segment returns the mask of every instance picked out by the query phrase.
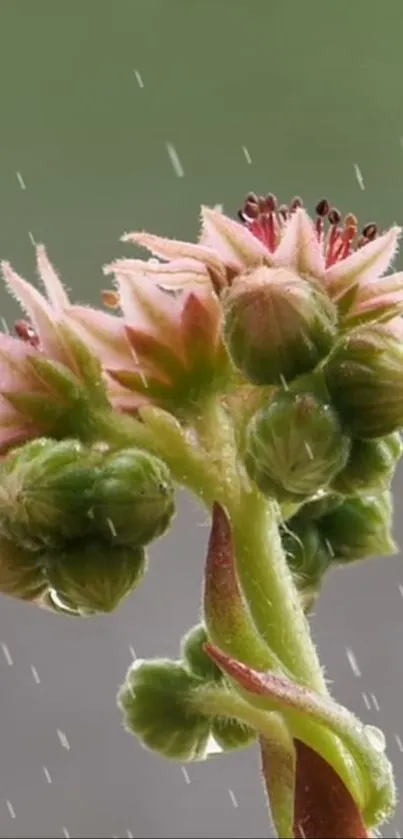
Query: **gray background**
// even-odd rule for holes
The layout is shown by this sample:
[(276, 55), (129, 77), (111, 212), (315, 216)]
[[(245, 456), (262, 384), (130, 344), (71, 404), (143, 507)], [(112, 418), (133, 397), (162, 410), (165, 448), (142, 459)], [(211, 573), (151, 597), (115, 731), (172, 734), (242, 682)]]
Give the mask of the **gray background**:
[[(235, 212), (246, 190), (277, 191), (283, 201), (300, 192), (310, 204), (325, 193), (345, 211), (354, 210), (364, 223), (374, 217), (382, 226), (403, 220), (403, 7), (400, 0), (330, 4), (319, 1), (207, 0), (1, 0), (0, 7), (0, 189), (1, 198), (0, 255), (27, 277), (34, 278), (33, 252), (28, 233), (47, 243), (51, 256), (77, 300), (96, 302), (103, 283), (99, 265), (129, 250), (117, 242), (122, 231), (142, 227), (178, 237), (196, 236), (199, 203), (223, 202), (228, 212)], [(201, 574), (208, 531), (204, 513), (192, 499), (182, 498), (173, 532), (153, 547), (148, 578), (139, 592), (114, 616), (78, 622), (3, 598), (0, 603), (0, 799), (0, 835), (15, 837), (141, 837), (231, 837), (268, 836), (267, 818), (254, 751), (190, 767), (186, 778), (180, 767), (143, 751), (123, 730), (114, 697), (134, 651), (140, 656), (176, 654), (181, 634), (197, 620)], [(313, 620), (314, 632), (337, 698), (386, 732), (400, 787), (403, 778), (401, 744), (403, 617), (401, 556), (336, 573), (329, 579)], [(402, 508), (398, 478), (396, 482), (396, 536), (403, 542)], [(1, 312), (10, 324), (17, 315), (17, 307), (1, 292)], [(167, 151), (172, 143), (183, 166), (180, 178)], [(354, 674), (346, 651), (353, 648), (361, 675)], [(388, 834), (400, 836), (401, 808)], [(353, 164), (358, 164), (364, 182), (360, 184)]]

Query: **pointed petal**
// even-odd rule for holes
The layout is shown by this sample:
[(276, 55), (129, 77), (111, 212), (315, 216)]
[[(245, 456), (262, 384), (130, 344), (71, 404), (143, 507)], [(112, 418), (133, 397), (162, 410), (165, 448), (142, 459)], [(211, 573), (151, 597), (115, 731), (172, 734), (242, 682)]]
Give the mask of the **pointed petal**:
[(93, 308), (75, 305), (69, 307), (66, 311), (64, 319), (67, 325), (83, 340), (88, 343), (89, 348), (101, 361), (104, 366), (121, 368), (119, 367), (132, 366), (133, 362), (133, 355), (126, 337), (123, 319)]
[(40, 278), (45, 288), (48, 299), (52, 307), (58, 314), (62, 313), (63, 309), (69, 305), (69, 299), (59, 277), (49, 259), (44, 245), (40, 244), (36, 247), (37, 267)]
[(247, 228), (217, 210), (202, 206), (202, 224), (201, 243), (216, 252), (222, 262), (231, 265), (240, 270), (250, 267), (255, 267), (262, 264), (272, 264), (272, 259), (270, 253), (263, 243), (258, 240)]
[(274, 254), (275, 265), (294, 268), (296, 272), (303, 275), (307, 274), (319, 279), (323, 277), (325, 267), (325, 263), (322, 248), (314, 224), (304, 208), (299, 208), (292, 215), (286, 226), (279, 245)]
[(130, 233), (126, 234), (122, 237), (122, 241), (135, 243), (145, 248), (158, 257), (169, 261), (179, 259), (191, 259), (204, 264), (220, 276), (224, 277), (224, 270), (221, 259), (212, 248), (204, 246), (200, 244), (195, 244), (182, 241), (168, 239), (144, 232), (145, 233)]
[(135, 279), (120, 274), (117, 278), (119, 299), (125, 322), (133, 327), (147, 331), (156, 337), (161, 336), (168, 342), (174, 345), (178, 343), (178, 333), (180, 322), (181, 303), (176, 296), (162, 289), (157, 285), (144, 282), (144, 277), (140, 275)]
[(27, 282), (14, 271), (9, 263), (2, 261), (1, 266), (5, 283), (13, 295), (27, 314), (39, 337), (41, 346), (47, 355), (65, 364), (65, 357), (55, 321), (55, 313), (49, 303), (37, 290), (34, 286)]
[(104, 266), (103, 270), (106, 275), (111, 274), (124, 275), (137, 278), (141, 274), (144, 278), (168, 288), (180, 288), (189, 284), (206, 284), (211, 285), (210, 277), (204, 264), (193, 259), (180, 259), (165, 263), (154, 260), (144, 261), (133, 259), (118, 259), (111, 263)]
[(29, 344), (4, 333), (0, 333), (0, 392), (25, 390), (29, 381), (33, 379), (29, 365), (29, 361), (32, 357), (37, 355), (37, 351)]
[(401, 231), (400, 227), (394, 226), (386, 233), (370, 242), (344, 259), (327, 269), (325, 275), (325, 285), (330, 296), (335, 300), (340, 300), (344, 294), (356, 285), (362, 288), (382, 276), (391, 264), (398, 247), (398, 241)]

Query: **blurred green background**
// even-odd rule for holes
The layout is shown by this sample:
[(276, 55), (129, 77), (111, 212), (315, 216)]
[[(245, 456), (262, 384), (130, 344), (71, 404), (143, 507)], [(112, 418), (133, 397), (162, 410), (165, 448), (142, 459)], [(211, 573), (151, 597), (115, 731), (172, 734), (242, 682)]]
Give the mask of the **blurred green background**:
[[(324, 194), (343, 211), (356, 212), (362, 224), (374, 219), (382, 226), (403, 222), (403, 0), (324, 3), (319, 0), (31, 0), (0, 0), (0, 187), (2, 199), (0, 255), (29, 279), (36, 276), (30, 235), (44, 243), (76, 301), (95, 303), (104, 284), (100, 265), (131, 250), (117, 241), (124, 231), (142, 228), (181, 238), (197, 236), (200, 203), (221, 203), (234, 215), (247, 191), (275, 191), (283, 202), (300, 193), (310, 208)], [(197, 620), (200, 578), (207, 533), (203, 514), (184, 497), (176, 527), (167, 540), (156, 546), (143, 592), (113, 617), (75, 624), (5, 600), (0, 604), (0, 637), (16, 662), (13, 668), (0, 654), (0, 776), (0, 835), (17, 837), (90, 836), (267, 836), (265, 807), (257, 776), (256, 754), (244, 755), (189, 769), (191, 784), (179, 769), (143, 752), (123, 731), (114, 704), (115, 691), (130, 661), (132, 643), (140, 655), (175, 654), (181, 633)], [(401, 557), (334, 574), (326, 587), (313, 625), (338, 698), (387, 732), (400, 788), (402, 779), (401, 709), (403, 624), (400, 591)], [(1, 312), (10, 326), (18, 311), (16, 304), (1, 291)], [(399, 479), (397, 485), (397, 539), (403, 540)], [(352, 672), (345, 651), (354, 647), (360, 676)], [(71, 750), (62, 747), (55, 733), (61, 728), (72, 742)], [(399, 812), (390, 835), (399, 836)], [(31, 673), (33, 665), (40, 676), (40, 684)]]

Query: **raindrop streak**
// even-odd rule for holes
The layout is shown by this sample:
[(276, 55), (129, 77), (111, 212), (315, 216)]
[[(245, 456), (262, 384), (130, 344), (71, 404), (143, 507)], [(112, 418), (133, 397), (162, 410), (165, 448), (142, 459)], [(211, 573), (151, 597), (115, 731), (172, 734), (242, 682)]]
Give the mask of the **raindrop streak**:
[(4, 317), (1, 317), (1, 324), (5, 333), (8, 334), (10, 334), (10, 330), (6, 321)]
[(58, 729), (57, 728), (57, 733), (61, 744), (65, 749), (70, 750), (70, 746), (69, 742), (65, 733)]
[(131, 831), (128, 829), (126, 830), (126, 834), (128, 838), (129, 839), (133, 839), (133, 835)]
[(33, 666), (31, 666), (31, 671), (34, 679), (37, 684), (41, 683), (40, 682), (40, 678), (38, 673), (35, 667)]
[(362, 692), (362, 697), (365, 705), (368, 710), (371, 710), (371, 704), (370, 700), (368, 696), (365, 692)]
[(36, 246), (36, 242), (33, 235), (31, 231), (28, 231), (28, 235), (32, 245), (35, 247)]
[(346, 654), (350, 665), (354, 675), (357, 677), (361, 677), (361, 671), (358, 665), (356, 657), (352, 649), (348, 647), (347, 649), (346, 647)]
[(132, 645), (131, 647), (130, 645), (129, 649), (133, 659), (136, 660), (137, 656), (135, 651)]
[(70, 834), (68, 830), (64, 825), (62, 828), (63, 835), (65, 838), (66, 839), (70, 839)]
[(403, 585), (401, 584), (398, 585), (398, 586), (401, 597), (403, 598)]
[(138, 84), (141, 89), (145, 88), (144, 87), (144, 84), (143, 79), (140, 73), (136, 68), (134, 71), (134, 73), (135, 77)]
[(354, 169), (357, 181), (359, 186), (361, 190), (365, 190), (365, 186), (362, 174), (358, 164), (354, 164)]
[(375, 694), (373, 693), (371, 693), (371, 699), (375, 710), (379, 712), (380, 710), (379, 702)]
[(394, 736), (395, 740), (400, 751), (403, 752), (403, 743), (401, 738), (400, 735), (399, 735), (395, 733)]
[(13, 660), (10, 652), (8, 646), (4, 643), (2, 643), (1, 646), (5, 659), (9, 666), (13, 666)]
[(22, 190), (24, 190), (26, 189), (26, 185), (20, 172), (18, 171), (17, 170), (16, 175), (17, 179)]
[(7, 807), (11, 818), (16, 818), (16, 814), (13, 806), (10, 800), (8, 800), (7, 799), (6, 804)]
[(182, 772), (186, 783), (189, 784), (190, 784), (191, 780), (187, 770), (186, 767), (182, 766)]
[(244, 145), (243, 144), (242, 149), (243, 153), (245, 157), (247, 163), (251, 165), (252, 161), (248, 148)]
[(43, 772), (48, 783), (50, 784), (52, 783), (52, 779), (50, 774), (49, 771), (46, 766), (42, 766)]
[(239, 805), (235, 795), (232, 789), (229, 788), (228, 790), (233, 806), (237, 808)]
[(107, 524), (113, 537), (116, 537), (117, 535), (116, 529), (114, 525), (112, 520), (108, 517), (106, 521), (107, 521)]
[(180, 178), (184, 177), (185, 173), (177, 152), (173, 144), (167, 141), (166, 144), (166, 148), (176, 175)]

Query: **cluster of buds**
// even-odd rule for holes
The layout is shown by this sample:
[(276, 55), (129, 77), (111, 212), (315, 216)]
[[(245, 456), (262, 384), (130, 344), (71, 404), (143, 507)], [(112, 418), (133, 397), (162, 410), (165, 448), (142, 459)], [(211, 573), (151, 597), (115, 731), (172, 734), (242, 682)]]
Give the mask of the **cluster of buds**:
[(126, 449), (116, 453), (95, 451), (74, 440), (55, 441), (42, 438), (26, 444), (5, 457), (0, 466), (0, 590), (6, 594), (33, 601), (52, 609), (78, 615), (90, 615), (114, 610), (126, 596), (134, 590), (142, 579), (146, 568), (145, 547), (167, 529), (174, 513), (174, 490), (169, 471), (162, 461), (138, 449)]

